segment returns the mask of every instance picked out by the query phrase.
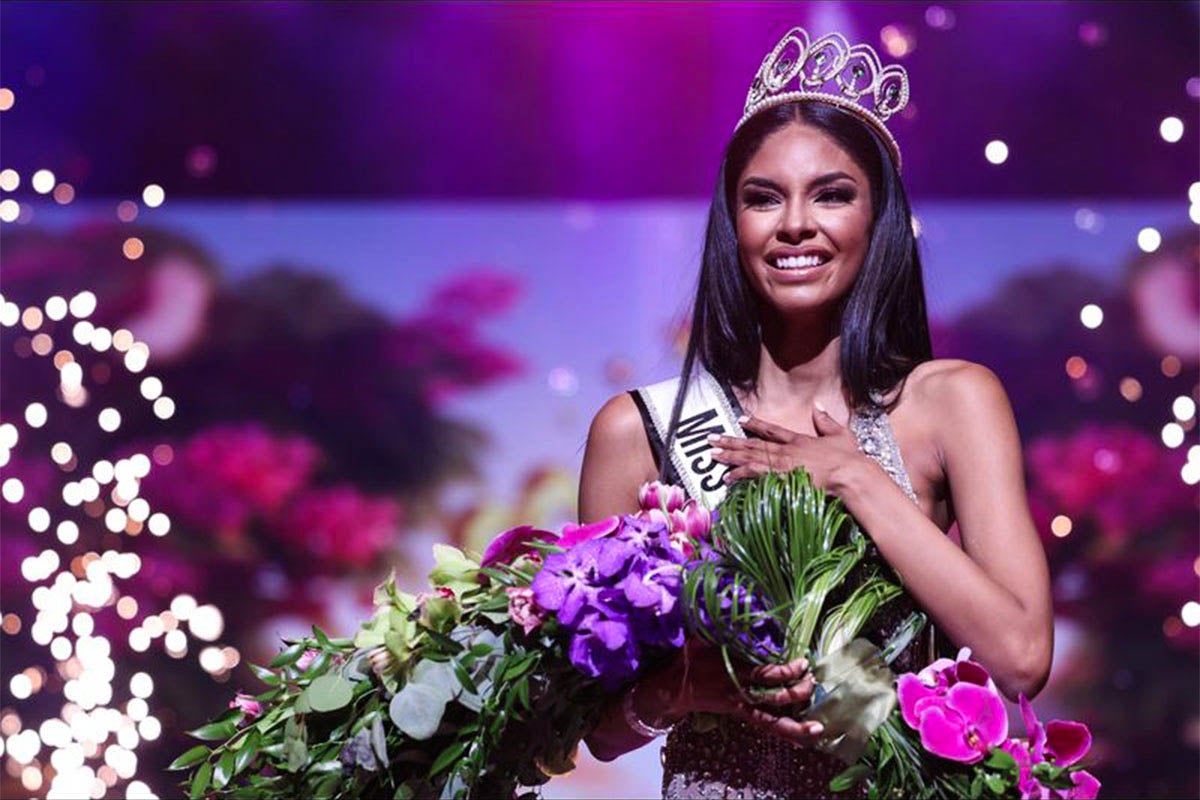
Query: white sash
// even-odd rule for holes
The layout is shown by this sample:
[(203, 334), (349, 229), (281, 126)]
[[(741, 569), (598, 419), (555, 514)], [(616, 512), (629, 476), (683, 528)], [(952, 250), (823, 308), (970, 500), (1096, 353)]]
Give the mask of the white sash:
[[(706, 438), (710, 434), (746, 438), (735, 416), (726, 395), (716, 379), (701, 367), (697, 367), (681, 411), (679, 426), (669, 456), (688, 495), (710, 509), (715, 508), (724, 497), (727, 487), (721, 478), (734, 467), (715, 461), (708, 453), (712, 446)], [(681, 378), (676, 377), (636, 389), (646, 406), (660, 440), (665, 444), (672, 410)]]

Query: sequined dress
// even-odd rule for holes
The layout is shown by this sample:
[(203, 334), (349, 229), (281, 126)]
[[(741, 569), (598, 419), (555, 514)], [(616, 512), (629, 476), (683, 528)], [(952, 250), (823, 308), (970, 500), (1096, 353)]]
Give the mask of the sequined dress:
[[(847, 766), (837, 758), (812, 749), (794, 746), (783, 739), (763, 732), (733, 717), (722, 716), (714, 729), (701, 730), (697, 719), (690, 717), (674, 726), (662, 751), (662, 792), (664, 800), (679, 798), (755, 798), (866, 797), (860, 789), (846, 793), (831, 793), (828, 781)], [(862, 451), (877, 462), (915, 504), (917, 500), (885, 411), (876, 406), (868, 406), (852, 414), (850, 426)], [(862, 634), (876, 644), (883, 642), (916, 607), (906, 595), (884, 606)], [(919, 669), (931, 661), (931, 634), (916, 638), (894, 661), (891, 668), (898, 673)], [(661, 462), (663, 450), (647, 411), (636, 392), (630, 392), (641, 413), (657, 461)], [(725, 392), (736, 414), (744, 413), (733, 393), (726, 387)], [(851, 573), (847, 580), (847, 587), (855, 585), (857, 575)], [(676, 483), (673, 467), (668, 464), (668, 479)]]

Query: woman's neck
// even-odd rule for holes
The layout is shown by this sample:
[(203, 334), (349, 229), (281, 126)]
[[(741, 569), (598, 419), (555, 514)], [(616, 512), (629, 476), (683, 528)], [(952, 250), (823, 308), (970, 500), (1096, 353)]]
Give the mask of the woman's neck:
[(764, 321), (756, 388), (754, 394), (744, 399), (743, 405), (749, 413), (767, 412), (772, 421), (782, 424), (788, 421), (808, 423), (804, 427), (811, 427), (812, 410), (818, 401), (837, 419), (845, 420), (848, 415), (848, 403), (843, 390), (840, 363), (840, 333), (837, 326), (827, 322), (816, 327), (799, 325), (794, 322), (786, 327)]

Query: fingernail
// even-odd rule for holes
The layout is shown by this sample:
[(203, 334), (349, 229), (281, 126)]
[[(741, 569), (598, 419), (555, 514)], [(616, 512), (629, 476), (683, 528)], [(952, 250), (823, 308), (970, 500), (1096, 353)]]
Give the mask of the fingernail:
[(814, 404), (817, 410), (823, 413), (826, 413), (826, 410), (822, 403), (818, 401), (814, 401)]
[(719, 435), (714, 433), (712, 434), (708, 434), (706, 438), (710, 442), (719, 440), (722, 437)]
[(821, 723), (817, 722), (812, 724), (810, 728), (811, 733), (815, 734), (819, 734), (823, 732), (824, 728)]
[(725, 449), (718, 447), (712, 447), (711, 449), (711, 453), (716, 454), (723, 453)]
[(750, 417), (747, 415), (739, 416), (737, 420), (739, 424), (743, 424), (749, 421)]

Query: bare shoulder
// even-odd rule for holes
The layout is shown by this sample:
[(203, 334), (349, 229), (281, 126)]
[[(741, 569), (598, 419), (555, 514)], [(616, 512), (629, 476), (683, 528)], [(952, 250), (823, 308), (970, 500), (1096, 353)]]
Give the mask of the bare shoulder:
[(1000, 379), (990, 368), (978, 363), (961, 359), (935, 359), (918, 365), (910, 375), (911, 387), (905, 389), (911, 397), (915, 408), (936, 441), (940, 456), (944, 459), (947, 448), (953, 448), (956, 442), (964, 442), (971, 431), (989, 430), (995, 433), (998, 429), (1015, 432), (1015, 423), (1010, 402)]
[(941, 418), (942, 414), (981, 402), (992, 401), (1005, 396), (1003, 386), (994, 372), (982, 364), (962, 359), (933, 359), (917, 366), (909, 376), (910, 387), (906, 390), (923, 410), (935, 418)]
[(643, 481), (653, 480), (657, 472), (640, 411), (629, 392), (621, 392), (608, 400), (597, 412), (590, 425), (580, 479), (579, 514), (581, 522), (591, 521), (616, 513), (631, 513), (637, 510), (637, 489)]

